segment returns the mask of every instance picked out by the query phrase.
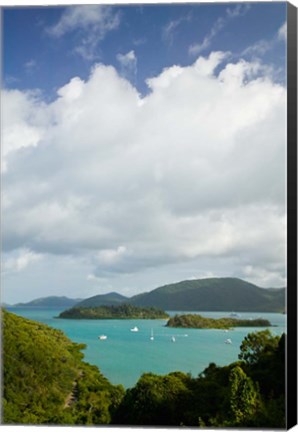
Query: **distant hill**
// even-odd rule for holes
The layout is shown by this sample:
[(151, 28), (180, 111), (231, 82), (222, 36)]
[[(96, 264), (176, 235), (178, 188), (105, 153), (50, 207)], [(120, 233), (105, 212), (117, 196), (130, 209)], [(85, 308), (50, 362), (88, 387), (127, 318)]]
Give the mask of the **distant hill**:
[(26, 303), (19, 303), (14, 305), (14, 307), (70, 307), (83, 300), (79, 298), (78, 299), (74, 299), (68, 298), (64, 296), (48, 296), (50, 297), (39, 298)]
[(116, 292), (112, 292), (105, 294), (96, 295), (86, 299), (72, 299), (65, 297), (50, 297), (40, 298), (27, 303), (19, 303), (13, 306), (22, 307), (61, 307), (70, 308), (74, 306), (79, 307), (116, 306), (124, 303), (142, 307), (154, 307), (165, 310), (182, 311), (215, 311), (254, 312), (285, 312), (285, 288), (262, 288), (238, 278), (205, 278), (207, 279), (187, 280), (162, 286), (151, 291), (136, 295), (129, 298)]
[(76, 304), (76, 307), (87, 307), (106, 306), (116, 306), (122, 303), (127, 302), (128, 298), (118, 293), (114, 292), (112, 292), (105, 294), (101, 295), (97, 295), (86, 299)]
[(273, 289), (265, 289), (237, 278), (205, 278), (207, 279), (188, 280), (163, 286), (146, 293), (137, 295), (129, 299), (129, 303), (139, 306), (153, 306), (161, 308), (165, 310), (198, 311), (210, 311), (261, 312), (284, 312), (285, 308), (285, 288)]

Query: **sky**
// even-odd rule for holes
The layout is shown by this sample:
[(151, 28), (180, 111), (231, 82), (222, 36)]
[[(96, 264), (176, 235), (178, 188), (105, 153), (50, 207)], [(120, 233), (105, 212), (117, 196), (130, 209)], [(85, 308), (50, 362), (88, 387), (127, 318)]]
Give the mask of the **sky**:
[(2, 101), (2, 301), (12, 304), (52, 295), (84, 298), (113, 291), (129, 296), (180, 280), (213, 277), (239, 277), (263, 287), (283, 287), (286, 283), (286, 2), (266, 3), (225, 3), (100, 5), (55, 7), (3, 7), (2, 12), (3, 32)]

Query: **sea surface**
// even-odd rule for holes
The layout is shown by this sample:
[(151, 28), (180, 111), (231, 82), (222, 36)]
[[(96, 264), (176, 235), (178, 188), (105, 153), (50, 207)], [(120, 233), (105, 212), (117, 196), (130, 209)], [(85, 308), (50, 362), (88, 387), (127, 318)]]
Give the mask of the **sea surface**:
[[(166, 320), (84, 320), (62, 319), (56, 318), (65, 308), (56, 309), (52, 308), (20, 308), (8, 307), (7, 310), (24, 317), (41, 322), (61, 330), (74, 342), (87, 344), (87, 348), (83, 351), (85, 355), (84, 360), (89, 363), (98, 366), (101, 372), (114, 384), (121, 384), (126, 388), (133, 387), (144, 372), (152, 372), (156, 374), (165, 374), (175, 371), (182, 371), (195, 377), (201, 372), (212, 362), (220, 366), (227, 365), (238, 359), (239, 349), (242, 341), (247, 334), (265, 328), (237, 328), (228, 331), (213, 329), (181, 329), (165, 327)], [(270, 327), (271, 333), (279, 335), (286, 331), (286, 315), (275, 313), (262, 313), (240, 313), (240, 318), (246, 319), (262, 317), (269, 320), (274, 327)], [(190, 312), (212, 318), (229, 317), (232, 312)], [(139, 332), (130, 332), (135, 325), (139, 328)], [(107, 335), (105, 341), (97, 338), (101, 335)], [(180, 312), (167, 311), (171, 316)], [(225, 344), (226, 339), (231, 339), (231, 344)], [(154, 340), (149, 339), (153, 332)]]

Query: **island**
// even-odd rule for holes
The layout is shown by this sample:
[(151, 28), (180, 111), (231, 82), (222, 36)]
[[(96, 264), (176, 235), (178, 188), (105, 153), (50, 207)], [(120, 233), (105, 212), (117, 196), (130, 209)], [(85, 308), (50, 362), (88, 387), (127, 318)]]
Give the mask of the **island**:
[(74, 307), (61, 312), (58, 318), (75, 319), (166, 319), (170, 317), (166, 312), (161, 309), (153, 307), (139, 307), (128, 304), (122, 304), (117, 306), (112, 305), (110, 306), (82, 307)]
[(186, 328), (209, 329), (228, 329), (234, 327), (269, 327), (272, 325), (268, 320), (260, 318), (256, 319), (248, 319), (226, 318), (221, 318), (217, 319), (211, 318), (207, 318), (197, 314), (186, 314), (184, 315), (176, 315), (168, 320), (166, 326), (169, 327)]

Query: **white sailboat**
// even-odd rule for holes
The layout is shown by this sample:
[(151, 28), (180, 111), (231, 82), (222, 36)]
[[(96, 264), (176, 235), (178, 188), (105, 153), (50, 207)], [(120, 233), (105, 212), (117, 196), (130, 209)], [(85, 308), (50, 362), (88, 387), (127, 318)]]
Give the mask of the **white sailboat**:
[(176, 340), (174, 336), (172, 336), (171, 340), (172, 342), (176, 342)]
[(106, 340), (107, 338), (107, 336), (105, 335), (102, 335), (98, 336), (98, 339), (102, 340)]
[(136, 327), (131, 328), (130, 331), (133, 332), (138, 332), (139, 331), (138, 327), (134, 326)]

